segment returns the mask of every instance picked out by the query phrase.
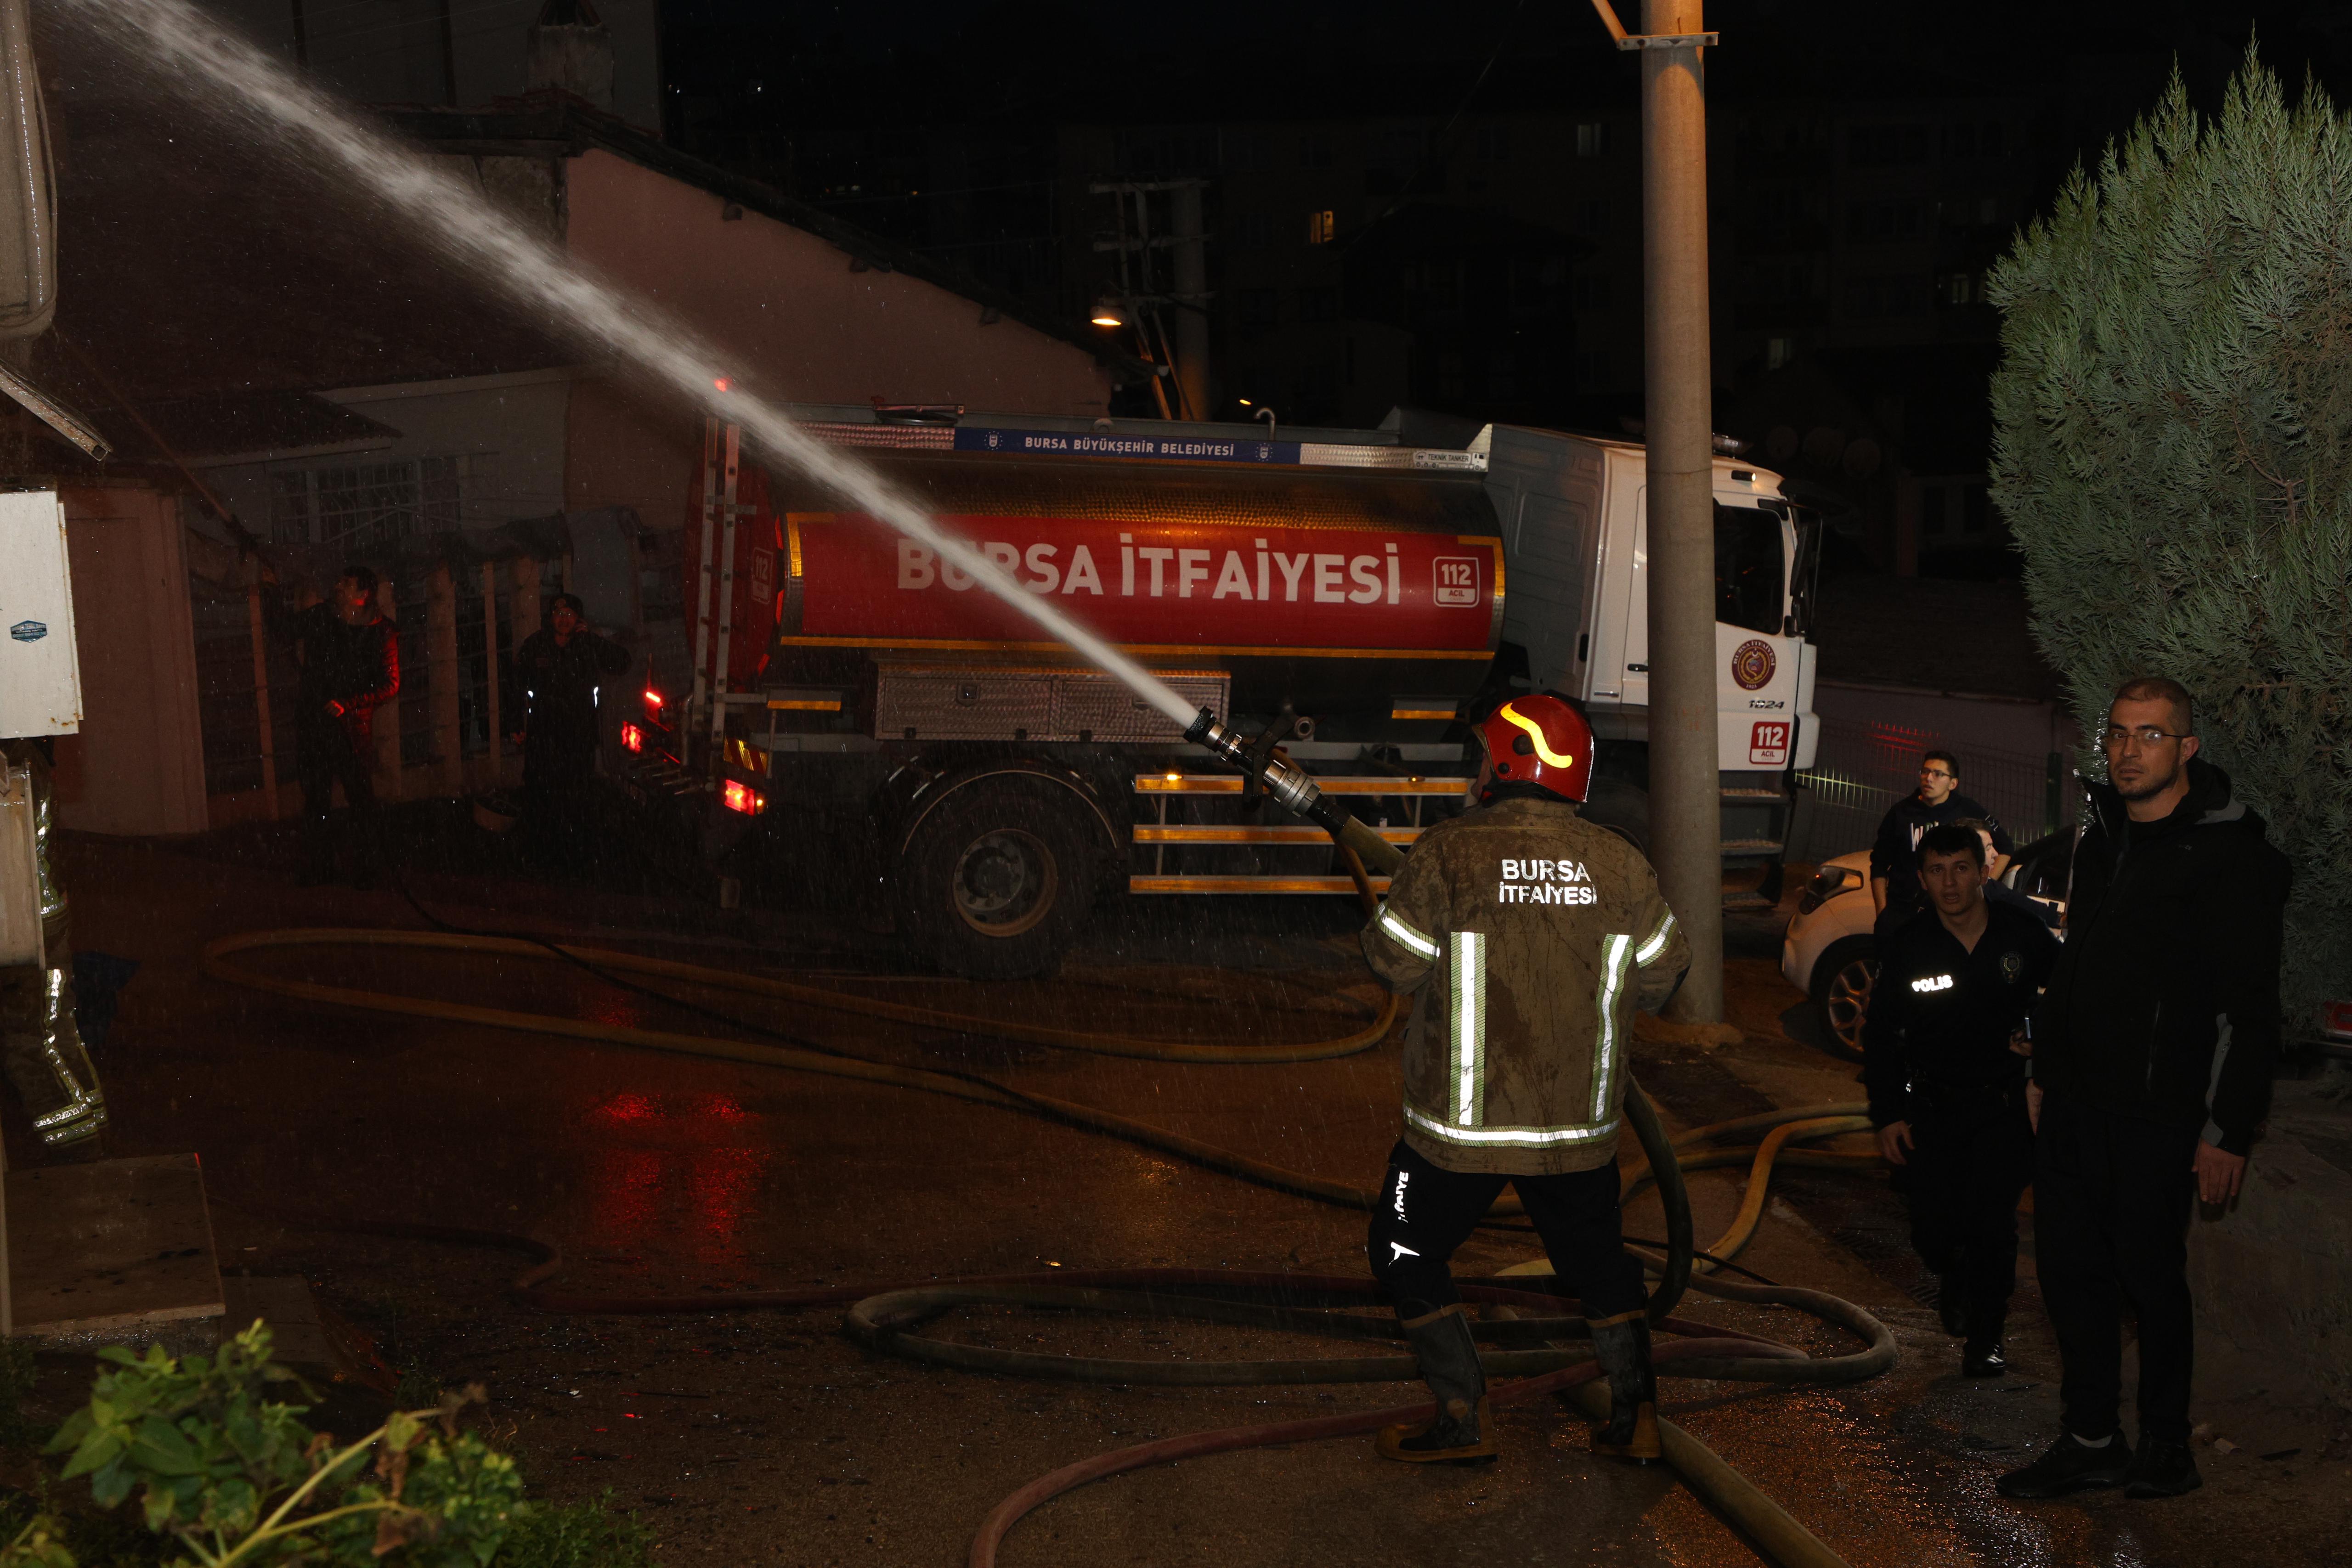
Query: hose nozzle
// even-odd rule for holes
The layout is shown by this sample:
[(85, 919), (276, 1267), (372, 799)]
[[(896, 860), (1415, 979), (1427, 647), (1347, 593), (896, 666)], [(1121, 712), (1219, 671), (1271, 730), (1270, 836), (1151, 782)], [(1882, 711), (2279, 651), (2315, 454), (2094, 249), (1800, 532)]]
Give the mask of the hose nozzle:
[(1330, 802), (1312, 777), (1287, 758), (1276, 752), (1261, 755), (1204, 706), (1185, 734), (1186, 739), (1257, 780), (1277, 804), (1323, 828), (1338, 842), (1355, 852), (1370, 873), (1391, 875), (1402, 861), (1402, 853), (1378, 833)]

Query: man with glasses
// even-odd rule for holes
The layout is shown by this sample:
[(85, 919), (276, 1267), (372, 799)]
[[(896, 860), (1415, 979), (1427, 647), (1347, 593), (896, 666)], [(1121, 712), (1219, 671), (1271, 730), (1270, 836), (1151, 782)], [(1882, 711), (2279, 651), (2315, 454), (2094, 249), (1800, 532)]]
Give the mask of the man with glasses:
[(1882, 947), (1889, 933), (1926, 904), (1916, 863), (1919, 845), (1929, 829), (1968, 819), (1982, 820), (1990, 829), (1995, 851), (2003, 857), (2014, 852), (2012, 842), (1986, 807), (1957, 790), (1959, 770), (1954, 753), (1941, 748), (1927, 750), (1921, 758), (1917, 792), (1896, 802), (1883, 821), (1870, 855), (1871, 893), (1877, 914), (1875, 927)]
[[(2102, 737), (2109, 781), (2088, 785), (2094, 813), (2076, 848), (2064, 946), (2034, 1020), (2029, 1106), (2036, 1121), (2035, 1225), (2040, 1282), (2063, 1355), (2062, 1434), (2044, 1457), (1997, 1482), (2002, 1495), (2031, 1500), (2120, 1485), (2134, 1498), (2177, 1497), (2202, 1484), (2189, 1448), (2193, 1317), (2184, 1245), (2192, 1197), (2222, 1206), (2241, 1190), (2252, 1143), (2267, 1112), (2281, 1030), (2279, 970), (2289, 863), (2265, 839), (2263, 820), (2233, 797), (2228, 775), (2201, 759), (2189, 693), (2171, 679), (2140, 677), (2116, 692)], [(2135, 1454), (2119, 1427), (2121, 1318), (2127, 1303), (2137, 1320), (2139, 1448)]]

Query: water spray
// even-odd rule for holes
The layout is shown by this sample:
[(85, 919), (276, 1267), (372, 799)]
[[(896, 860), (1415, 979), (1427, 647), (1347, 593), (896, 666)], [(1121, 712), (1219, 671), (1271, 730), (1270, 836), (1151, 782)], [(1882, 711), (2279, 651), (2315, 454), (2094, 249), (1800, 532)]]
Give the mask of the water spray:
[(1272, 745), (1275, 731), (1271, 727), (1255, 742), (1245, 742), (1204, 706), (1185, 730), (1185, 738), (1244, 772), (1282, 807), (1321, 826), (1343, 851), (1352, 853), (1369, 875), (1391, 876), (1403, 862), (1403, 852), (1358, 819), (1331, 803), (1314, 779)]
[(68, 7), (113, 38), (118, 47), (213, 112), (242, 112), (282, 143), (292, 143), (345, 172), (409, 225), (514, 302), (566, 324), (573, 334), (642, 371), (686, 400), (741, 426), (769, 455), (798, 468), (875, 517), (919, 541), (1087, 661), (1118, 679), (1178, 726), (1193, 720), (1189, 704), (1152, 674), (1052, 603), (1023, 589), (1012, 575), (940, 524), (870, 467), (809, 434), (722, 369), (726, 358), (682, 322), (589, 273), (579, 262), (492, 205), (484, 194), (360, 120), (349, 108), (307, 83), (182, 0), (68, 0)]

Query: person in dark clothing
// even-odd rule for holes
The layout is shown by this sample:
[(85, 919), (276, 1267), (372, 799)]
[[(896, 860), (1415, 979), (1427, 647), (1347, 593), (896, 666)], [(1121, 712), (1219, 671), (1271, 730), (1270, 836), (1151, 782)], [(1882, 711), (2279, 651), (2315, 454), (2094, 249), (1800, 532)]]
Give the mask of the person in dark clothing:
[(297, 768), (304, 799), (304, 886), (332, 880), (335, 859), (331, 816), (332, 789), (340, 782), (352, 815), (355, 843), (353, 885), (371, 886), (381, 852), (373, 782), (373, 715), (397, 694), (400, 677), (396, 628), (376, 610), (377, 577), (370, 568), (355, 564), (346, 568), (328, 599), (297, 612), (285, 609), (275, 572), (265, 567), (262, 576), (264, 616), (272, 633), (294, 646), (301, 670), (295, 721)]
[(522, 726), (516, 735), (524, 751), (525, 829), (543, 852), (562, 854), (579, 830), (594, 769), (602, 690), (626, 668), (631, 655), (623, 646), (588, 629), (582, 600), (566, 592), (553, 600), (548, 626), (527, 637), (514, 653)]
[(1988, 900), (1984, 841), (1972, 828), (1945, 823), (1926, 831), (1917, 859), (1931, 912), (1901, 925), (1888, 938), (1864, 1030), (1865, 1082), (1882, 1155), (1904, 1172), (1915, 1249), (1939, 1281), (1939, 1303), (1946, 1331), (1964, 1340), (1962, 1373), (1969, 1376), (1998, 1376), (2006, 1369), (2002, 1337), (2016, 1271), (2018, 1201), (2032, 1172), (2032, 1141), (2024, 1098), (2025, 1058), (2013, 1043), (2057, 957), (2059, 944), (2035, 915)]
[[(2233, 797), (2228, 775), (2200, 759), (2189, 694), (2172, 680), (2142, 677), (2118, 690), (2102, 738), (2111, 782), (2089, 785), (2094, 814), (2075, 850), (2065, 946), (2034, 1020), (2030, 1107), (2037, 1119), (2036, 1228), (2040, 1281), (2063, 1356), (2062, 1436), (2036, 1463), (1999, 1478), (2003, 1495), (2028, 1499), (2121, 1485), (2135, 1498), (2178, 1496), (2202, 1484), (2189, 1448), (2193, 1323), (2184, 1243), (2193, 1197), (2219, 1206), (2237, 1196), (2268, 1102), (2282, 1033), (2279, 977), (2289, 862), (2266, 839), (2263, 820)], [(2135, 1454), (2119, 1429), (2121, 1316), (2127, 1301), (2137, 1322), (2139, 1450)]]
[(1875, 928), (1882, 944), (1890, 931), (1924, 905), (1918, 876), (1916, 854), (1927, 829), (1964, 819), (1979, 819), (1991, 829), (1997, 852), (2007, 856), (2015, 847), (1990, 811), (1980, 803), (1956, 790), (1960, 771), (1953, 752), (1938, 748), (1922, 754), (1917, 792), (1896, 802), (1884, 818), (1870, 854), (1871, 890), (1877, 915)]

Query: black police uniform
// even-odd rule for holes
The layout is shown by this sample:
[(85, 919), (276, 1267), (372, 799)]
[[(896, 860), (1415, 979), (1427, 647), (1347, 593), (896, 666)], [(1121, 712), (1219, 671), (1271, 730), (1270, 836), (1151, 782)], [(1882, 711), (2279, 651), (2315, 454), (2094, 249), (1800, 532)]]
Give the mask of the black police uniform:
[(2032, 1170), (2032, 1134), (2024, 1103), (2025, 1060), (2009, 1049), (2011, 1034), (2032, 1011), (2060, 952), (2058, 942), (2035, 916), (1998, 902), (1987, 904), (1988, 925), (1971, 952), (1931, 909), (1902, 921), (1882, 940), (1882, 967), (1864, 1028), (1865, 1081), (1874, 1126), (1906, 1122), (1913, 1136), (1905, 1171), (1914, 1244), (1925, 1264), (1940, 1277), (1946, 1301), (1958, 1301), (1972, 1351), (1999, 1343), (2015, 1281), (2017, 1203)]
[(1928, 806), (1915, 794), (1898, 800), (1883, 819), (1870, 854), (1870, 877), (1888, 883), (1886, 905), (1876, 925), (1882, 944), (1896, 924), (1926, 903), (1918, 874), (1917, 848), (1927, 832), (1936, 827), (1972, 819), (1985, 822), (1991, 831), (1995, 851), (2004, 855), (2014, 852), (2011, 838), (1984, 805), (1957, 790), (1937, 806)]

